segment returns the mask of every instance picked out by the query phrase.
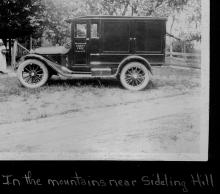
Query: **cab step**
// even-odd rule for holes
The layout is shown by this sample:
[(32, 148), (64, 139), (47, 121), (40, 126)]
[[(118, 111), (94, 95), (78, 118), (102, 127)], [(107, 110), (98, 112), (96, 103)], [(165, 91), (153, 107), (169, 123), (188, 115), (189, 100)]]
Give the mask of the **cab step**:
[(112, 74), (111, 68), (91, 68), (91, 75), (94, 76), (111, 76)]

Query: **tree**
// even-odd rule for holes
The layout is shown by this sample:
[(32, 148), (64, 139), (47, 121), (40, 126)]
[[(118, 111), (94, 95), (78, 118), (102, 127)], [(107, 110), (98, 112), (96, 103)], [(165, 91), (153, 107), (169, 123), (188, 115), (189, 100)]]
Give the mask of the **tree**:
[(43, 7), (41, 5), (41, 1), (39, 0), (24, 0), (20, 1), (14, 0), (4, 0), (0, 1), (0, 37), (4, 39), (7, 38), (14, 38), (27, 36), (34, 35), (39, 35), (40, 29), (39, 31), (42, 21), (39, 15), (42, 11)]
[(6, 46), (7, 46), (7, 38), (9, 41), (9, 61), (11, 58), (11, 39), (13, 38), (17, 38), (26, 39), (27, 37), (34, 36), (41, 36), (42, 29), (41, 26), (42, 21), (39, 15), (41, 12), (43, 8), (41, 5), (41, 0), (24, 0), (20, 1), (14, 0), (1, 0), (0, 3), (0, 38), (2, 38)]
[(171, 13), (169, 17), (169, 18), (171, 22), (168, 24), (169, 28), (168, 30), (170, 33), (180, 37), (183, 40), (191, 41), (193, 40), (197, 40), (197, 41), (201, 40), (201, 33), (200, 29), (201, 21), (201, 0), (188, 0), (184, 5), (183, 7), (176, 7)]
[(72, 18), (89, 14), (98, 14), (97, 8), (96, 5), (93, 0), (61, 0), (63, 1), (57, 0), (45, 0), (44, 3), (45, 8), (42, 17), (44, 21), (43, 23), (44, 31), (44, 37), (48, 40), (49, 40), (52, 45), (58, 44), (62, 44), (68, 40), (70, 36), (70, 24), (66, 22), (66, 20)]
[[(187, 36), (192, 38), (199, 37), (200, 32), (199, 29), (201, 17), (201, 0), (61, 0), (44, 0), (45, 2), (44, 27), (45, 37), (50, 40), (52, 40), (52, 44), (61, 44), (66, 41), (64, 37), (70, 33), (69, 28), (69, 24), (65, 23), (65, 19), (88, 15), (108, 15), (131, 16), (144, 16), (167, 17), (168, 19), (168, 26), (167, 31), (170, 33), (174, 33), (174, 35), (179, 36), (185, 40)], [(185, 21), (180, 21), (181, 17), (187, 13), (187, 17), (184, 17)], [(186, 27), (189, 28), (188, 32), (183, 28), (186, 26), (190, 26), (192, 28)]]
[(104, 13), (106, 13), (109, 15), (126, 15), (147, 16), (162, 16), (166, 15), (170, 13), (170, 9), (178, 9), (178, 8), (182, 9), (185, 4), (186, 6), (186, 4), (188, 0), (104, 0), (99, 2), (102, 5)]
[(68, 27), (65, 22), (65, 18), (67, 17), (68, 11), (67, 6), (66, 8), (65, 4), (61, 3), (58, 1), (47, 0), (44, 5), (45, 7), (45, 9), (42, 16), (44, 21), (43, 23), (44, 35), (47, 39), (51, 40), (53, 44), (59, 44), (61, 43), (62, 37), (64, 37), (68, 36)]

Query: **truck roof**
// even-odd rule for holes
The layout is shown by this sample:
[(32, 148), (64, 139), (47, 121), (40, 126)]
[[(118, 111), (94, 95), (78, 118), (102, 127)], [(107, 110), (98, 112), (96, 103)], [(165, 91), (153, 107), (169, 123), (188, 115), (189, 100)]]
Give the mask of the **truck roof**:
[(158, 17), (142, 16), (118, 16), (102, 15), (86, 15), (88, 16), (83, 16), (77, 17), (70, 19), (68, 19), (65, 21), (70, 22), (77, 20), (92, 19), (109, 19), (112, 20), (110, 19), (118, 20), (116, 19), (123, 20), (131, 19), (138, 20), (165, 20), (166, 22), (167, 18), (165, 17)]

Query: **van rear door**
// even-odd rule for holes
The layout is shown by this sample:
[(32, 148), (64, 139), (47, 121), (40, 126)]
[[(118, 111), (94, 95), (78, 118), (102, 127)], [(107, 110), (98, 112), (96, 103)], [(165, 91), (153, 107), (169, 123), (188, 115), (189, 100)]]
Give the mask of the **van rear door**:
[(134, 23), (134, 41), (135, 53), (139, 54), (144, 53), (162, 53), (163, 51), (163, 22), (159, 20), (136, 20)]

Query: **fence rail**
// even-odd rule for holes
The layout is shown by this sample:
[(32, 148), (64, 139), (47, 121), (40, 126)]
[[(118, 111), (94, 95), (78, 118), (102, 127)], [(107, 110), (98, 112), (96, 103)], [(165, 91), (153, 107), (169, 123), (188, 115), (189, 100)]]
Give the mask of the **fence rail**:
[(199, 53), (187, 53), (173, 52), (167, 52), (166, 54), (170, 56), (174, 56), (185, 57), (199, 57), (202, 55)]
[(177, 66), (188, 67), (197, 68), (201, 68), (201, 54), (199, 53), (188, 53), (172, 52), (166, 52), (166, 64), (169, 65)]

